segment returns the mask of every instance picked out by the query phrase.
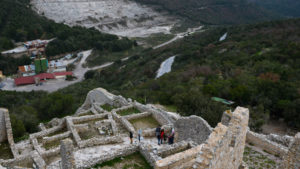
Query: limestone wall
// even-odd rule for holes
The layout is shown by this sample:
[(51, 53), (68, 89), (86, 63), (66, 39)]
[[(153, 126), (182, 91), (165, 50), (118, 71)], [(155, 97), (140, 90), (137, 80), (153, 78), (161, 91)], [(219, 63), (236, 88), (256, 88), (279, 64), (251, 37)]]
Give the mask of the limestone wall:
[(203, 145), (199, 145), (195, 147), (179, 153), (172, 155), (160, 160), (156, 161), (155, 166), (156, 169), (171, 169), (188, 168), (192, 168), (192, 167), (194, 164), (197, 156), (201, 149)]
[(300, 132), (297, 134), (289, 147), (289, 149), (287, 153), (284, 157), (284, 159), (281, 168), (288, 169), (299, 169), (300, 167)]
[(2, 109), (3, 115), (4, 113), (5, 124), (7, 139), (11, 149), (11, 151), (14, 157), (16, 158), (19, 154), (15, 146), (14, 139), (13, 140), (13, 135), (10, 119), (10, 117), (7, 109)]
[(226, 126), (220, 123), (215, 127), (207, 140), (202, 144), (195, 147), (179, 153), (169, 156), (156, 162), (155, 168), (160, 169), (183, 168), (211, 169), (238, 169), (242, 162), (243, 153), (246, 140), (246, 136), (248, 124), (249, 114), (249, 110), (245, 108), (237, 107), (232, 116), (228, 126)]
[(212, 133), (202, 147), (198, 157), (197, 157), (195, 165), (200, 169), (204, 168), (213, 169), (238, 169), (242, 162), (243, 154), (246, 140), (246, 136), (248, 125), (249, 114), (249, 110), (241, 107), (237, 107), (233, 114), (228, 126), (228, 127), (220, 123), (215, 128)]
[(256, 133), (249, 130), (247, 133), (247, 142), (252, 144), (274, 155), (277, 155), (282, 157), (287, 153), (288, 149), (282, 145), (267, 139), (266, 135)]
[(4, 109), (1, 108), (0, 111), (0, 143), (6, 140), (7, 138), (6, 132), (6, 128), (5, 121), (4, 112), (8, 110)]
[(190, 139), (195, 142), (199, 144), (203, 143), (207, 139), (210, 134), (212, 130), (211, 126), (203, 119), (201, 117), (195, 116), (192, 116), (188, 117), (182, 117), (176, 121), (174, 125), (176, 133), (175, 138), (176, 141), (181, 141), (185, 140)]

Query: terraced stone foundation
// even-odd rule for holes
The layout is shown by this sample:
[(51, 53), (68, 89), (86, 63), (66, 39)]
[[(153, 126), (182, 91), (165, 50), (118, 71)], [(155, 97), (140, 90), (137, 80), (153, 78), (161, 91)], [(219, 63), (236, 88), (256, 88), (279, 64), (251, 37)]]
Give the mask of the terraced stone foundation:
[[(230, 168), (234, 169), (247, 168), (246, 163), (251, 167), (255, 166), (262, 167), (274, 167), (272, 160), (265, 159), (263, 156), (248, 149), (244, 152), (246, 140), (257, 147), (263, 147), (267, 150), (275, 146), (277, 150), (284, 150), (282, 151), (274, 151), (278, 158), (284, 159), (283, 168), (290, 166), (292, 167), (299, 166), (299, 135), (295, 137), (284, 137), (273, 135), (267, 136), (251, 132), (248, 128), (248, 123), (249, 113), (247, 108), (237, 107), (235, 111), (223, 118), (222, 123), (219, 123), (215, 128), (211, 128), (206, 121), (197, 116), (183, 117), (178, 114), (171, 113), (155, 107), (151, 105), (144, 105), (130, 99), (126, 99), (121, 96), (116, 96), (108, 92), (104, 89), (99, 88), (89, 92), (85, 102), (76, 112), (73, 116), (69, 116), (59, 119), (54, 119), (46, 124), (39, 124), (41, 131), (36, 133), (30, 134), (29, 139), (16, 143), (14, 143), (8, 110), (0, 109), (4, 116), (4, 124), (0, 130), (5, 130), (7, 141), (1, 143), (0, 165), (7, 167), (22, 167), (32, 168), (34, 165), (40, 168), (51, 169), (55, 169), (60, 168), (62, 162), (71, 162), (66, 164), (72, 168), (89, 168), (94, 166), (99, 167), (112, 167), (106, 165), (114, 161), (118, 161), (112, 166), (116, 168), (137, 167), (152, 167), (158, 169), (175, 168), (226, 169)], [(175, 127), (175, 143), (171, 145), (166, 144), (158, 145), (155, 136), (155, 128), (160, 124), (167, 134), (170, 133), (171, 129)], [(130, 163), (129, 157), (137, 152), (146, 160), (137, 160), (137, 163)], [(140, 143), (137, 139), (137, 132), (139, 128), (143, 129), (142, 139)], [(130, 145), (129, 135), (129, 131), (133, 132), (134, 138), (134, 143)], [(113, 109), (104, 109), (100, 107), (106, 104), (113, 105)], [(132, 110), (138, 110), (137, 113), (126, 113)], [(126, 111), (122, 116), (116, 112)]]

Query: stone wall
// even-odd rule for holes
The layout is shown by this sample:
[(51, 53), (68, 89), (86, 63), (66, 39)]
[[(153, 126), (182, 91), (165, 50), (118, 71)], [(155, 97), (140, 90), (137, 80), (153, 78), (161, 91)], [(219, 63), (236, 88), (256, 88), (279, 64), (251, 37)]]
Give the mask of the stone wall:
[(209, 169), (237, 169), (241, 166), (243, 156), (246, 139), (246, 135), (248, 127), (249, 111), (247, 108), (237, 107), (233, 114), (228, 126), (228, 127), (220, 123), (218, 125), (213, 131), (206, 142), (204, 143), (198, 156), (195, 164), (197, 168), (202, 169), (206, 168)]
[(287, 147), (286, 147), (282, 145), (272, 141), (268, 139), (266, 135), (256, 133), (249, 130), (248, 129), (247, 136), (247, 142), (256, 146), (268, 152), (268, 153), (282, 157), (286, 154), (288, 150)]
[(294, 139), (291, 144), (290, 143), (289, 149), (287, 153), (284, 157), (283, 160), (284, 158), (281, 168), (288, 169), (299, 169), (300, 167), (300, 132), (298, 133), (297, 133)]
[[(237, 107), (232, 116), (228, 126), (226, 126), (220, 123), (215, 127), (207, 140), (202, 144), (184, 151), (167, 157), (156, 162), (155, 167), (157, 169), (186, 168), (213, 169), (238, 169), (242, 163), (242, 159), (246, 140), (246, 136), (248, 124), (249, 114), (249, 110), (245, 108)], [(184, 119), (185, 122), (190, 122), (186, 119)]]
[(210, 134), (212, 130), (211, 126), (203, 119), (201, 117), (195, 116), (191, 116), (189, 117), (182, 117), (176, 121), (174, 125), (176, 133), (175, 138), (176, 141), (181, 141), (190, 139), (195, 142), (199, 144), (203, 143), (207, 139)]
[(7, 140), (6, 129), (5, 121), (4, 112), (8, 110), (6, 109), (0, 108), (0, 143), (6, 140)]
[(68, 139), (64, 140), (62, 140), (61, 143), (60, 149), (62, 165), (62, 169), (74, 169), (76, 168), (75, 163), (74, 153), (73, 152), (74, 148), (72, 140)]
[(2, 111), (4, 115), (5, 121), (5, 125), (7, 137), (7, 139), (11, 149), (11, 151), (14, 157), (16, 158), (19, 154), (15, 146), (13, 135), (10, 119), (10, 117), (7, 109), (2, 109)]

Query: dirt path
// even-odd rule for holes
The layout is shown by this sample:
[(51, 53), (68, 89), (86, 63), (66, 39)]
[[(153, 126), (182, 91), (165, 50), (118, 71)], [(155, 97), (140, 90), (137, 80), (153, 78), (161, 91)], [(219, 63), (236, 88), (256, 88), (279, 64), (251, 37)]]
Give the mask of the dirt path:
[(203, 27), (204, 26), (200, 26), (196, 28), (190, 28), (185, 32), (180, 33), (176, 34), (176, 36), (170, 40), (168, 41), (153, 47), (153, 49), (157, 49), (167, 45), (177, 40), (185, 37), (190, 35), (191, 34), (195, 33), (197, 31), (202, 29)]

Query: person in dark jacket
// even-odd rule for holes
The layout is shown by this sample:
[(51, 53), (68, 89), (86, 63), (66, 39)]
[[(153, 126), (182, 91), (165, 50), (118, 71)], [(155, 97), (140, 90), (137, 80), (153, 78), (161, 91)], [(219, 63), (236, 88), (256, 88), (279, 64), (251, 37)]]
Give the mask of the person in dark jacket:
[(133, 142), (133, 134), (130, 130), (129, 134), (130, 140), (130, 144), (134, 143)]
[(174, 140), (175, 132), (173, 127), (171, 130), (171, 133), (168, 139), (169, 139), (169, 144), (173, 144), (174, 142)]
[(161, 129), (159, 125), (156, 129), (156, 136), (158, 141), (158, 145), (160, 145), (160, 135)]

